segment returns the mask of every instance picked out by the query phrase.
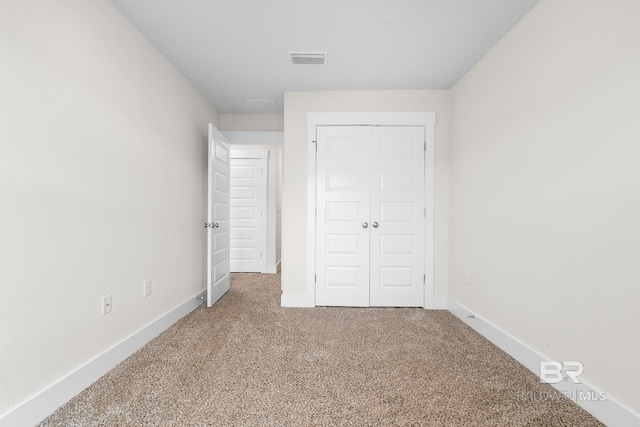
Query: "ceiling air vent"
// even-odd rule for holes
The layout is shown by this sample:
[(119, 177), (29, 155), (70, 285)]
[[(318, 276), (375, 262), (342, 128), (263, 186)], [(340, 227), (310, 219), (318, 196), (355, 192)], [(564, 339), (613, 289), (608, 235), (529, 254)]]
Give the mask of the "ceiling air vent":
[(248, 108), (253, 109), (275, 109), (276, 107), (276, 101), (272, 99), (246, 99), (245, 101)]
[(327, 65), (327, 53), (325, 52), (294, 51), (288, 51), (289, 57), (291, 65)]

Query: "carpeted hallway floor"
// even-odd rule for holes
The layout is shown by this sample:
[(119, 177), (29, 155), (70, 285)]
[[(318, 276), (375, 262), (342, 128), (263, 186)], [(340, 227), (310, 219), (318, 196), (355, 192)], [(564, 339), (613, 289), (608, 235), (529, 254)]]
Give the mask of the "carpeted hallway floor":
[(231, 289), (213, 308), (198, 308), (122, 363), (44, 421), (41, 426), (376, 426), (593, 426), (602, 425), (572, 402), (564, 398), (511, 358), (448, 312), (417, 309), (385, 309), (326, 308), (302, 309), (280, 308), (280, 275), (233, 274)]

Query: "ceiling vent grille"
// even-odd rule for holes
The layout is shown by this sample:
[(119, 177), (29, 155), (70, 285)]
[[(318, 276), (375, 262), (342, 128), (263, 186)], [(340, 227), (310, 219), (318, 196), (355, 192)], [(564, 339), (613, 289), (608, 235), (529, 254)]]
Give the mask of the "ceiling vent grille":
[(288, 51), (289, 57), (291, 65), (321, 65), (323, 66), (327, 64), (327, 53), (325, 52), (294, 51)]
[(271, 99), (246, 99), (245, 101), (248, 108), (253, 109), (275, 109), (277, 106), (275, 100)]

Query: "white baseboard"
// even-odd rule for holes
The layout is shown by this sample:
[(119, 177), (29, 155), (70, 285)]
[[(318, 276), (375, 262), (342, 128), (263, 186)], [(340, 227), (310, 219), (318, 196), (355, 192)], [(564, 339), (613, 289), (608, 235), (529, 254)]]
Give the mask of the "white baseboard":
[(293, 308), (298, 307), (308, 307), (306, 294), (287, 294), (283, 292), (281, 296), (281, 307), (289, 307)]
[(267, 265), (265, 273), (268, 274), (273, 274), (277, 273), (277, 266), (275, 265)]
[[(183, 317), (199, 306), (206, 298), (206, 290), (196, 295), (113, 347), (17, 407), (0, 416), (0, 426), (15, 427), (30, 427), (36, 425), (105, 374)], [(200, 299), (203, 295), (205, 299)]]
[(279, 261), (275, 264), (271, 264), (266, 266), (265, 274), (276, 274), (280, 271), (281, 267), (281, 262)]
[[(498, 327), (480, 317), (455, 300), (449, 297), (447, 301), (448, 310), (453, 314), (531, 371), (538, 376), (540, 375), (540, 362), (551, 360), (514, 337), (503, 331)], [(608, 392), (605, 400), (589, 400), (589, 397), (600, 396), (601, 390), (584, 381), (580, 384), (576, 384), (571, 381), (563, 381), (558, 384), (550, 384), (556, 389), (570, 398), (585, 410), (609, 427), (622, 426), (640, 426), (640, 415), (624, 405), (616, 401)]]

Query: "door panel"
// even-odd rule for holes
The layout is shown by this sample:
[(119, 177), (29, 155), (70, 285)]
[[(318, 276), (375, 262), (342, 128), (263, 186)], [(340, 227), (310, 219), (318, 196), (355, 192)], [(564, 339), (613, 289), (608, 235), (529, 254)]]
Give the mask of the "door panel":
[(380, 173), (380, 187), (382, 191), (390, 190), (394, 190), (399, 189), (404, 190), (411, 187), (415, 181), (414, 175), (414, 171), (400, 170), (381, 170)]
[(208, 215), (207, 230), (208, 236), (207, 265), (207, 305), (210, 307), (230, 289), (229, 262), (229, 202), (230, 198), (229, 189), (229, 145), (221, 134), (214, 126), (210, 124), (208, 142)]
[(231, 220), (230, 263), (232, 272), (263, 272), (264, 258), (262, 237), (263, 233), (262, 227), (263, 221), (262, 216), (266, 214), (266, 185), (265, 181), (266, 163), (265, 159), (231, 158), (231, 177), (230, 184), (231, 202), (230, 214)]
[(327, 223), (332, 223), (338, 225), (344, 222), (349, 222), (358, 221), (359, 218), (364, 218), (368, 217), (368, 213), (364, 212), (361, 212), (361, 203), (355, 202), (335, 202), (327, 201), (325, 205), (326, 207), (326, 214), (325, 219)]
[(371, 222), (378, 222), (378, 227), (371, 229), (371, 255), (370, 306), (386, 306), (419, 307), (423, 306), (424, 244), (424, 129), (420, 127), (373, 127), (372, 131), (371, 152), (371, 172), (372, 176), (371, 199)]
[(416, 252), (415, 239), (415, 235), (389, 235), (381, 234), (379, 241), (380, 241), (380, 254), (389, 256), (398, 255), (410, 255)]
[[(370, 178), (369, 161), (370, 127), (319, 127), (317, 134), (317, 174), (316, 185), (317, 203), (316, 240), (318, 245), (316, 263), (316, 305), (369, 306), (369, 196)], [(367, 228), (362, 227), (366, 221)]]
[(380, 267), (380, 288), (413, 288), (414, 284), (414, 272), (416, 269), (412, 267)]
[(379, 216), (373, 216), (377, 218), (379, 217), (381, 221), (388, 225), (395, 223), (396, 224), (415, 224), (416, 203), (410, 202), (406, 203), (390, 202), (379, 202), (378, 206)]
[(325, 285), (327, 289), (338, 289), (353, 288), (357, 290), (360, 286), (358, 274), (362, 270), (357, 266), (328, 266), (325, 268), (326, 276), (326, 281)]
[(326, 253), (330, 255), (357, 255), (361, 249), (359, 246), (360, 238), (360, 234), (328, 234), (325, 235), (326, 247)]

